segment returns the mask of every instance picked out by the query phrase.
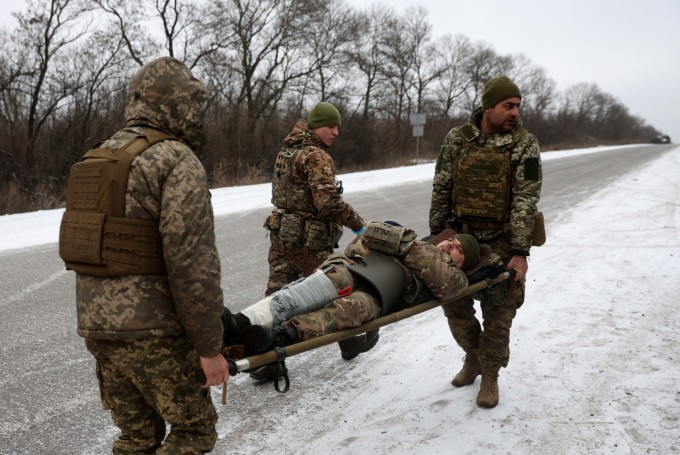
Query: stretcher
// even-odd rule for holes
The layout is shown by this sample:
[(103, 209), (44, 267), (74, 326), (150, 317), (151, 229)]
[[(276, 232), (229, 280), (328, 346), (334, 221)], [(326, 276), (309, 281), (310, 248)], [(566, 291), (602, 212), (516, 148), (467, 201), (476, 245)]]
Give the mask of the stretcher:
[[(284, 362), (287, 358), (383, 327), (424, 312), (460, 298), (472, 295), (514, 276), (514, 270), (506, 270), (495, 277), (484, 279), (469, 286), (445, 300), (433, 299), (378, 318), (368, 322), (358, 327), (328, 334), (314, 339), (303, 341), (283, 347), (277, 347), (270, 351), (263, 353), (243, 358), (237, 358), (242, 351), (238, 346), (224, 347), (223, 354), (228, 362), (230, 376), (236, 375), (240, 372), (252, 371), (259, 367), (272, 364), (277, 366), (279, 373), (274, 381), (274, 386), (277, 392), (286, 393), (290, 387), (290, 382)], [(224, 385), (222, 403), (226, 404), (226, 383)]]

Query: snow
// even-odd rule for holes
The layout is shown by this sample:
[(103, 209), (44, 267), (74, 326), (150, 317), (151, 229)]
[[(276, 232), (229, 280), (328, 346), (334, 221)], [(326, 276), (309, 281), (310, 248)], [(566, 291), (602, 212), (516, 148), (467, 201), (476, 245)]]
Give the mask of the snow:
[[(45, 244), (58, 242), (59, 225), (64, 209), (55, 209), (19, 214), (0, 216), (0, 251), (23, 248)], [(340, 175), (346, 194), (363, 191), (378, 187), (386, 187), (391, 181), (395, 184), (431, 180), (434, 172), (434, 162), (415, 166)], [(271, 183), (223, 188), (211, 190), (214, 215), (219, 216), (271, 207)], [(563, 156), (604, 151), (613, 147), (594, 147), (571, 151), (551, 152), (543, 154), (542, 160), (559, 158)]]
[[(231, 453), (237, 443), (239, 453), (426, 454), (520, 453), (553, 454), (663, 454), (680, 452), (680, 325), (677, 313), (680, 270), (679, 204), (680, 200), (680, 154), (671, 152), (628, 174), (565, 213), (549, 227), (547, 244), (532, 250), (525, 303), (515, 319), (511, 336), (511, 365), (500, 373), (500, 403), (495, 409), (481, 409), (474, 404), (479, 382), (456, 390), (448, 383), (461, 364), (462, 351), (455, 346), (439, 308), (381, 330), (381, 341), (374, 350), (352, 362), (341, 362), (336, 352), (330, 366), (310, 377), (291, 379), (305, 382), (305, 393), (276, 394), (271, 387), (240, 387), (249, 378), (240, 374), (230, 381), (230, 404), (221, 409), (219, 389), (212, 392), (220, 413), (219, 438), (215, 453)], [(0, 217), (0, 251), (57, 242), (61, 209)], [(269, 206), (269, 184), (213, 190), (215, 216)], [(411, 167), (342, 175), (345, 191), (364, 191), (379, 182), (423, 181), (432, 179), (433, 163)], [(276, 403), (277, 415), (269, 415), (264, 403), (262, 421), (239, 422), (238, 408), (261, 396)], [(543, 153), (543, 161), (569, 154), (596, 153), (606, 147), (585, 150)], [(301, 356), (299, 362), (313, 362), (316, 357)]]

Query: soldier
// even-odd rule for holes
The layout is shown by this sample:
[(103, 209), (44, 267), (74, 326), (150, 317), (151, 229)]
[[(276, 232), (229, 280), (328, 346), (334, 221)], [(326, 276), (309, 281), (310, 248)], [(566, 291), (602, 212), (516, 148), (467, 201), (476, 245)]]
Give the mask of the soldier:
[(336, 180), (333, 160), (327, 152), (339, 133), (341, 115), (331, 103), (319, 102), (310, 110), (307, 120), (299, 119), (291, 132), (284, 140), (284, 146), (277, 156), (272, 185), (272, 202), (276, 207), (266, 221), (265, 226), (269, 231), (271, 242), (268, 258), (269, 266), (269, 278), (265, 295), (270, 295), (285, 285), (311, 273), (330, 255), (342, 235), (343, 225), (358, 233), (364, 228), (364, 221), (352, 207), (343, 200), (341, 183)]
[[(272, 343), (281, 346), (322, 336), (337, 331), (359, 326), (378, 317), (433, 298), (446, 299), (466, 288), (468, 281), (464, 272), (477, 273), (485, 266), (500, 264), (500, 258), (484, 246), (483, 260), (480, 260), (480, 247), (474, 237), (467, 235), (456, 235), (451, 231), (428, 242), (415, 240), (415, 232), (402, 227), (372, 222), (365, 233), (350, 243), (343, 254), (332, 255), (316, 272), (304, 279), (285, 287), (271, 296), (249, 307), (225, 321), (225, 337), (240, 337), (250, 355), (270, 348)], [(377, 332), (364, 334), (365, 340), (343, 353), (343, 359), (349, 360), (372, 348), (378, 341)], [(273, 333), (267, 340), (268, 332), (261, 327), (273, 328)], [(496, 267), (494, 277), (500, 272)]]
[[(113, 444), (113, 453), (206, 453), (214, 449), (217, 416), (208, 387), (226, 382), (229, 369), (221, 353), (223, 329), (219, 319), (223, 309), (220, 263), (215, 241), (213, 215), (205, 171), (194, 152), (204, 141), (199, 117), (208, 92), (183, 63), (167, 56), (142, 66), (132, 78), (125, 109), (126, 127), (85, 155), (82, 161), (73, 166), (69, 176), (66, 206), (60, 232), (60, 254), (68, 268), (75, 270), (78, 332), (94, 356), (102, 403), (121, 432)], [(201, 369), (206, 383), (198, 380)], [(165, 438), (167, 423), (171, 428)]]
[(446, 228), (473, 235), (480, 242), (488, 243), (510, 269), (516, 270), (515, 279), (508, 284), (505, 298), (483, 299), (481, 303), (484, 331), (475, 315), (472, 297), (467, 297), (443, 306), (453, 337), (466, 353), (463, 368), (451, 381), (454, 386), (459, 387), (472, 384), (478, 375), (482, 376), (477, 402), (480, 407), (495, 407), (499, 400), (498, 383), (499, 368), (507, 366), (509, 359), (509, 338), (512, 321), (524, 298), (524, 282), (528, 270), (527, 257), (529, 256), (542, 181), (540, 152), (537, 139), (521, 125), (519, 111), (521, 96), (519, 88), (507, 77), (499, 76), (488, 81), (483, 92), (482, 106), (473, 112), (467, 123), (451, 130), (445, 138), (437, 161), (434, 179), (429, 221), (431, 233), (437, 233)]
[[(292, 131), (284, 140), (284, 146), (279, 153), (276, 160), (272, 185), (272, 202), (276, 207), (265, 221), (264, 227), (268, 229), (271, 243), (268, 256), (269, 268), (269, 277), (265, 295), (269, 295), (277, 291), (287, 284), (312, 273), (330, 255), (342, 236), (343, 226), (347, 226), (356, 234), (363, 232), (365, 223), (355, 210), (342, 199), (342, 186), (335, 176), (334, 163), (327, 151), (338, 136), (341, 123), (340, 113), (331, 103), (319, 102), (309, 111), (307, 121), (299, 118)], [(253, 379), (262, 380), (272, 379), (275, 370), (269, 366), (264, 366), (250, 374)], [(339, 343), (341, 351), (351, 342)]]

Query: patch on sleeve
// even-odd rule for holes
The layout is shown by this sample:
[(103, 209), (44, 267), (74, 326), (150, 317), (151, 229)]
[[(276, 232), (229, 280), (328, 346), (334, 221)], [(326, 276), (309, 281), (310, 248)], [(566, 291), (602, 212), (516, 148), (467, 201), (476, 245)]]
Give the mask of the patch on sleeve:
[(537, 181), (539, 177), (539, 162), (538, 158), (528, 158), (524, 164), (524, 180)]

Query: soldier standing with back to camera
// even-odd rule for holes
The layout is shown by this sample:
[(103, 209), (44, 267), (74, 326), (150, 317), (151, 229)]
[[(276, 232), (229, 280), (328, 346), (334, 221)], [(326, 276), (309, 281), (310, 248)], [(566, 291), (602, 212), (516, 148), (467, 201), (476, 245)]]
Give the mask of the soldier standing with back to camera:
[(521, 125), (519, 108), (521, 100), (521, 91), (508, 77), (500, 76), (489, 80), (485, 86), (482, 99), (482, 106), (473, 112), (467, 123), (451, 130), (444, 140), (436, 166), (429, 220), (431, 233), (435, 234), (448, 227), (460, 233), (472, 234), (480, 243), (487, 243), (516, 274), (503, 293), (486, 293), (481, 302), (483, 329), (475, 316), (472, 296), (443, 305), (450, 329), (457, 343), (466, 353), (463, 368), (451, 381), (455, 387), (471, 385), (479, 374), (483, 375), (477, 400), (479, 406), (490, 408), (496, 406), (499, 400), (498, 375), (500, 368), (508, 366), (510, 329), (517, 310), (524, 302), (524, 286), (542, 181), (542, 174), (539, 145), (536, 137)]
[[(229, 379), (228, 365), (221, 354), (223, 327), (219, 318), (223, 310), (220, 263), (215, 243), (213, 214), (205, 171), (195, 153), (204, 140), (199, 117), (208, 91), (179, 60), (166, 56), (142, 66), (131, 80), (125, 111), (126, 126), (87, 154), (70, 169), (66, 205), (60, 231), (60, 254), (68, 268), (76, 271), (76, 301), (78, 332), (96, 360), (96, 370), (103, 408), (110, 410), (114, 423), (122, 431), (113, 444), (113, 453), (197, 454), (212, 451), (217, 437), (216, 424), (218, 417), (208, 389)], [(199, 367), (205, 377), (199, 380)], [(171, 426), (166, 438), (166, 424)]]

